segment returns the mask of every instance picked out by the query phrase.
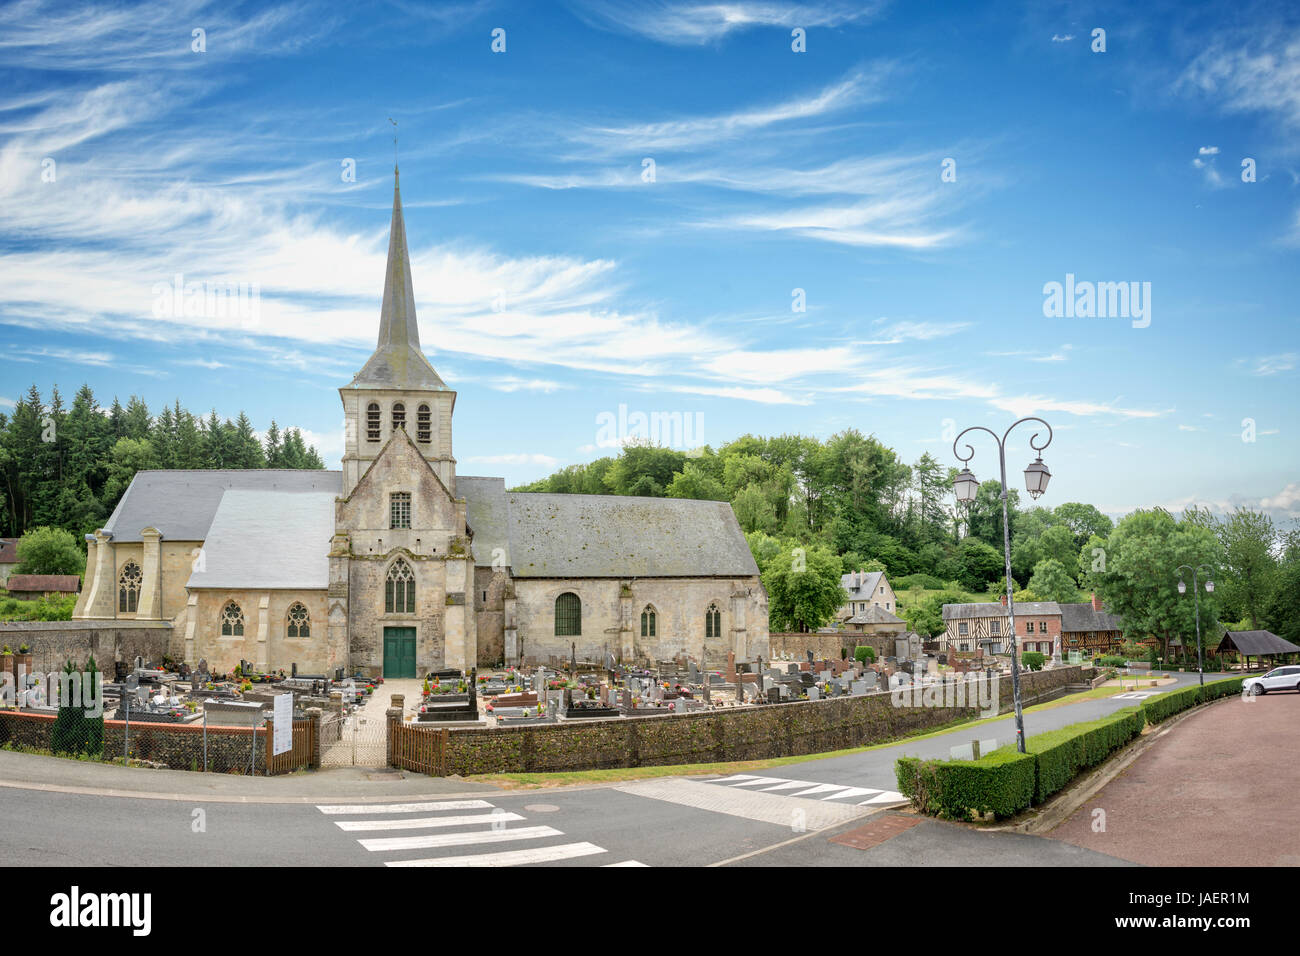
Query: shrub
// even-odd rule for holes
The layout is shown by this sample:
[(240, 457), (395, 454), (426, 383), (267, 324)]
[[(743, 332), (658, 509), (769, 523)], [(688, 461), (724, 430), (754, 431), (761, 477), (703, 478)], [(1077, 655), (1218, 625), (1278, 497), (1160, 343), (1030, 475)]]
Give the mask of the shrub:
[(945, 586), (944, 582), (935, 576), (923, 573), (918, 573), (899, 578), (895, 584), (895, 591), (902, 591), (915, 589), (934, 590), (942, 590)]
[(992, 813), (997, 819), (1013, 816), (1030, 806), (1034, 794), (1035, 762), (1031, 755), (1018, 753), (1011, 749), (1001, 749), (976, 761), (923, 761), (917, 758), (900, 758), (896, 764), (896, 776), (901, 791), (921, 812), (949, 819), (966, 820), (972, 814)]
[(1044, 654), (1040, 652), (1033, 652), (1027, 651), (1022, 654), (1021, 665), (1032, 671), (1037, 671), (1041, 670), (1045, 662), (1046, 658)]
[(1094, 662), (1097, 666), (1104, 667), (1122, 667), (1127, 663), (1127, 659), (1121, 656), (1115, 655), (1101, 655), (1096, 658)]
[(1149, 723), (1158, 723), (1199, 703), (1240, 693), (1244, 676), (1209, 682), (1202, 686), (1194, 686), (1164, 693), (1158, 696), (1147, 699), (1142, 706)]
[(1026, 748), (1036, 759), (1035, 803), (1041, 803), (1068, 784), (1079, 772), (1098, 765), (1138, 735), (1145, 723), (1142, 710), (1131, 706), (1100, 720), (1076, 724), (1029, 738)]
[(875, 662), (875, 651), (873, 647), (869, 646), (856, 646), (854, 653), (854, 657), (858, 662), (865, 663)]

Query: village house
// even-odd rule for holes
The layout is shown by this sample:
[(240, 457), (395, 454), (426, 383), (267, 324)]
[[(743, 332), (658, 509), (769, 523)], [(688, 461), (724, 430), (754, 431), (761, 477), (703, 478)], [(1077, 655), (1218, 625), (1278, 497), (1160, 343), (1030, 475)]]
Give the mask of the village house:
[(4, 585), (19, 563), (16, 549), (19, 538), (0, 538), (0, 585)]
[(9, 597), (21, 600), (32, 600), (42, 598), (59, 598), (78, 595), (80, 588), (80, 577), (76, 575), (57, 575), (11, 574), (5, 582)]
[[(1038, 652), (1050, 657), (1058, 650), (1063, 655), (1073, 651), (1095, 654), (1108, 653), (1118, 648), (1122, 640), (1122, 626), (1118, 617), (1107, 612), (1094, 593), (1088, 603), (1022, 602), (1015, 605), (1015, 624), (1020, 652)], [(945, 631), (939, 641), (941, 651), (971, 652), (981, 649), (987, 654), (1008, 653), (1011, 646), (1009, 638), (1011, 624), (1004, 595), (1001, 601), (964, 604), (944, 604), (942, 610)]]
[(860, 571), (841, 575), (841, 585), (848, 594), (848, 601), (836, 612), (836, 619), (845, 622), (876, 607), (891, 613), (897, 611), (897, 599), (884, 571)]

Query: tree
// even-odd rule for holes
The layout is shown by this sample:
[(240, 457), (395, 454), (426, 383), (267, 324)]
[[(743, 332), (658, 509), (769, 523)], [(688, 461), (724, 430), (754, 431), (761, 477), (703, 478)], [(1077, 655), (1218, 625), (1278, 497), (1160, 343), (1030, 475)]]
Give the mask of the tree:
[(903, 609), (902, 615), (907, 623), (910, 630), (920, 634), (933, 637), (944, 632), (946, 628), (942, 616), (942, 605), (947, 604), (960, 604), (966, 601), (965, 595), (955, 591), (946, 591), (938, 594), (928, 596), (918, 604), (911, 604)]
[(1068, 528), (1073, 536), (1076, 544), (1076, 551), (1094, 535), (1105, 538), (1113, 529), (1113, 523), (1110, 518), (1103, 514), (1093, 505), (1074, 502), (1067, 502), (1057, 506), (1053, 515)]
[(53, 575), (83, 575), (85, 568), (85, 557), (73, 535), (64, 529), (45, 526), (36, 528), (24, 533), (16, 546), (19, 563), (13, 573)]
[(1293, 560), (1284, 565), (1275, 576), (1274, 588), (1266, 607), (1265, 620), (1268, 630), (1295, 644), (1300, 645), (1300, 560)]
[(1252, 629), (1260, 629), (1259, 621), (1264, 614), (1265, 604), (1273, 593), (1277, 566), (1272, 553), (1276, 536), (1273, 522), (1267, 514), (1239, 507), (1224, 521), (1215, 523), (1223, 553), (1225, 573), (1218, 583), (1224, 585), (1223, 601), (1232, 611), (1234, 620), (1244, 615), (1249, 617)]
[(694, 499), (727, 501), (729, 497), (723, 484), (710, 474), (696, 461), (687, 461), (682, 471), (674, 476), (666, 491), (668, 497)]
[(1065, 603), (1078, 602), (1079, 590), (1075, 581), (1062, 563), (1049, 557), (1041, 561), (1036, 565), (1027, 587), (1038, 600)]
[(1065, 525), (1055, 525), (1044, 530), (1038, 541), (1042, 559), (1053, 560), (1060, 564), (1064, 570), (1075, 566), (1080, 545), (1076, 543), (1073, 536)]
[(770, 559), (762, 574), (762, 582), (769, 594), (769, 617), (771, 630), (806, 632), (822, 626), (832, 620), (836, 611), (847, 602), (848, 594), (841, 586), (840, 561), (831, 551), (822, 546), (802, 547), (785, 547)]
[(997, 549), (974, 537), (964, 538), (958, 548), (958, 559), (960, 563), (958, 578), (962, 586), (974, 591), (983, 591), (993, 582), (998, 580), (1005, 575), (1005, 564), (1004, 553), (1001, 548)]

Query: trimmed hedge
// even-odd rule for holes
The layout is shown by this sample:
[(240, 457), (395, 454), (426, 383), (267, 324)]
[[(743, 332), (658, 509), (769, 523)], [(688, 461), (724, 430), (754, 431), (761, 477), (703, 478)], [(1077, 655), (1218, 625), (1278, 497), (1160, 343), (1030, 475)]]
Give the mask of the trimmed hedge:
[(1154, 724), (1200, 703), (1240, 693), (1244, 678), (1244, 676), (1213, 681), (1202, 686), (1194, 686), (1175, 691), (1168, 692), (1144, 701), (1142, 707), (1149, 722)]
[(1099, 765), (1117, 750), (1139, 735), (1146, 721), (1139, 707), (1130, 707), (1098, 720), (1076, 724), (1029, 738), (1026, 750), (1035, 757), (1036, 767), (1034, 803), (1041, 803), (1060, 790), (1082, 771)]
[(1035, 765), (1033, 756), (1006, 749), (1000, 749), (976, 761), (946, 761), (901, 757), (896, 764), (896, 777), (902, 794), (908, 797), (921, 812), (947, 819), (968, 820), (972, 811), (978, 814), (993, 813), (996, 818), (1011, 817), (1029, 807), (1034, 795)]

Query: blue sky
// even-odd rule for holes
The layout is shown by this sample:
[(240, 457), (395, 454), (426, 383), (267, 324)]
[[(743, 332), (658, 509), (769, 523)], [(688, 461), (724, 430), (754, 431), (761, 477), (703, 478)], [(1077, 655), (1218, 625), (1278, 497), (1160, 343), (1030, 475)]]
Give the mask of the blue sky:
[[(910, 463), (927, 450), (949, 465), (954, 430), (1039, 413), (1053, 424), (1051, 502), (1086, 500), (1114, 514), (1145, 505), (1261, 505), (1280, 517), (1300, 515), (1300, 463), (1294, 421), (1300, 360), (1296, 296), (1300, 257), (1300, 13), (1285, 4), (690, 3), (105, 4), (94, 9), (20, 0), (0, 10), (0, 408), (35, 382), (43, 392), (90, 382), (103, 403), (140, 393), (155, 410), (168, 402), (302, 428), (336, 468), (343, 432), (337, 391), (367, 358), (377, 329), (392, 188), (392, 116), (399, 125), (403, 194), (423, 343), (435, 367), (458, 392), (454, 448), (462, 474), (501, 474), (515, 484), (597, 456), (598, 416), (619, 410), (699, 415), (703, 440), (716, 446), (746, 432), (827, 434), (851, 426), (876, 435)], [(1044, 316), (1045, 283), (1150, 282), (1150, 319)], [(255, 316), (160, 314), (157, 289), (180, 272), (187, 282), (256, 282), (260, 295)], [(995, 450), (977, 442), (973, 470), (994, 477)], [(1009, 456), (1016, 472), (1030, 459), (1022, 431)], [(806, 52), (792, 51), (793, 29), (805, 30)]]

